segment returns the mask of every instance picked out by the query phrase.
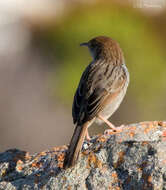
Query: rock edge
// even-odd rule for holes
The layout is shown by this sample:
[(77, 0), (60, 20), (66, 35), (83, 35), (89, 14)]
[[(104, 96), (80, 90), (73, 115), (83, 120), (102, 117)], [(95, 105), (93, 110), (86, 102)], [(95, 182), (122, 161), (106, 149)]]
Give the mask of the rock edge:
[(135, 124), (126, 125), (124, 130), (121, 133), (105, 135), (100, 135), (94, 136), (90, 142), (85, 141), (78, 162), (75, 167), (64, 170), (63, 167), (63, 162), (67, 146), (56, 147), (31, 156), (28, 152), (15, 149), (8, 150), (0, 154), (0, 190), (29, 190), (33, 189), (38, 190), (38, 189), (49, 190), (71, 190), (73, 189), (82, 190), (86, 189), (91, 190), (106, 190), (104, 189), (118, 190), (122, 189), (127, 190), (144, 190), (142, 189), (150, 190), (152, 189), (157, 190), (166, 189), (166, 121), (155, 121), (151, 122), (143, 122)]

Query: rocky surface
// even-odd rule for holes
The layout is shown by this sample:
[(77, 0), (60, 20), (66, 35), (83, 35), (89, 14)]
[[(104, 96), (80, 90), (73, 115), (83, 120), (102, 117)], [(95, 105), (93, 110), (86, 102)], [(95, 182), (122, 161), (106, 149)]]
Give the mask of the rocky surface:
[(152, 122), (144, 122), (125, 126), (125, 129), (121, 133), (105, 135), (100, 135), (92, 137), (92, 141), (84, 143), (82, 152), (80, 155), (78, 163), (75, 167), (64, 170), (62, 167), (66, 149), (66, 146), (56, 147), (50, 150), (42, 152), (38, 154), (31, 155), (27, 152), (15, 149), (9, 150), (0, 154), (0, 190), (4, 189), (7, 190), (29, 190), (33, 189), (38, 190), (38, 189), (47, 190), (70, 190), (75, 189), (82, 190), (86, 189), (91, 190), (105, 189), (118, 190), (122, 189), (127, 190), (157, 190), (166, 189), (166, 122), (159, 122), (156, 121)]

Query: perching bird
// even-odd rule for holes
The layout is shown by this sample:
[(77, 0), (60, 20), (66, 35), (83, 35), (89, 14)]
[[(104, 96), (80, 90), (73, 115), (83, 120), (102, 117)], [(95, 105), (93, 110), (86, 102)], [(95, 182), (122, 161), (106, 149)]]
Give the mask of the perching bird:
[(129, 81), (129, 75), (128, 70), (125, 64), (123, 53), (117, 42), (112, 39), (108, 37), (102, 36), (92, 38), (89, 42), (80, 44), (82, 46), (86, 46), (88, 47), (93, 59), (92, 62), (88, 65), (83, 73), (74, 97), (72, 112), (73, 120), (76, 125), (69, 147), (65, 157), (64, 164), (64, 168), (72, 166), (76, 163), (85, 137), (89, 138), (88, 132), (88, 128), (94, 121), (100, 124), (104, 122), (114, 131), (119, 131), (124, 127), (115, 127), (112, 123), (107, 120), (117, 109), (125, 96)]

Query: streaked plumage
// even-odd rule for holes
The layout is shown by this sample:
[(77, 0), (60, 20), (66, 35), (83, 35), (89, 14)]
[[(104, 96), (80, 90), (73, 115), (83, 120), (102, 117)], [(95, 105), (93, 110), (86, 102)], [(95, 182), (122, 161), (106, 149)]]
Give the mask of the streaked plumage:
[(100, 123), (99, 115), (103, 117), (104, 119), (108, 119), (116, 110), (119, 106), (125, 95), (129, 81), (129, 74), (127, 69), (125, 63), (122, 51), (119, 46), (115, 41), (107, 37), (102, 36), (91, 39), (88, 43), (82, 44), (88, 46), (89, 49), (94, 60), (88, 65), (83, 73), (74, 97), (72, 112), (74, 124), (76, 124), (75, 130), (69, 146), (69, 149), (66, 155), (64, 163), (64, 167), (69, 167), (75, 164), (77, 159), (88, 128), (94, 121)]

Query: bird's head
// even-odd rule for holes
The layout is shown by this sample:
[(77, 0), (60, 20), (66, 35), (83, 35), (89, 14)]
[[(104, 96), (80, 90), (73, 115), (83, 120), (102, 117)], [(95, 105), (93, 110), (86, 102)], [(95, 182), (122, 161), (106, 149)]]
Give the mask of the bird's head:
[(112, 39), (108, 37), (104, 36), (100, 36), (96, 37), (87, 42), (79, 44), (82, 46), (87, 46), (89, 49), (92, 56), (94, 60), (101, 59), (105, 59), (117, 61), (117, 60), (121, 60), (123, 58), (123, 54), (121, 48), (120, 48), (118, 43)]

